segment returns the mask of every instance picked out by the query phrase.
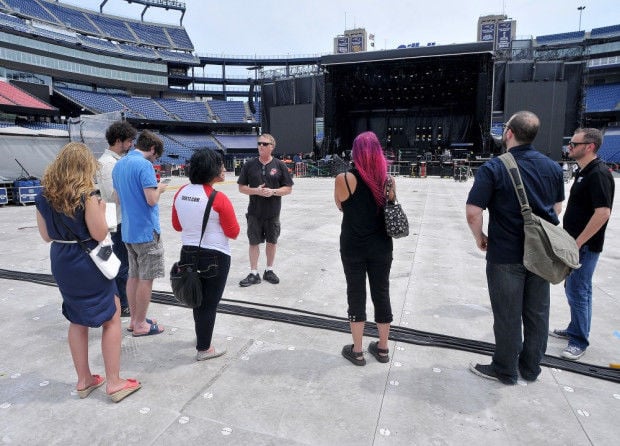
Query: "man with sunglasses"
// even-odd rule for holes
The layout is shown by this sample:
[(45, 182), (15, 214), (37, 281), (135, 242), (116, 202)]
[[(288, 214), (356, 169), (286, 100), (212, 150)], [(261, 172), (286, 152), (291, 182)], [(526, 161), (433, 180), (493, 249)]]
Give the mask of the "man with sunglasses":
[(249, 243), (250, 272), (246, 278), (240, 281), (239, 286), (246, 287), (261, 283), (261, 278), (258, 272), (258, 260), (260, 253), (259, 245), (266, 241), (266, 268), (263, 274), (263, 280), (273, 284), (279, 284), (279, 279), (273, 270), (278, 238), (280, 234), (280, 223), (281, 197), (291, 193), (293, 184), (292, 178), (285, 163), (273, 157), (272, 153), (276, 144), (275, 139), (272, 135), (265, 133), (259, 136), (257, 143), (259, 156), (250, 160), (243, 165), (237, 182), (240, 192), (250, 196), (247, 214), (247, 232)]
[[(523, 264), (524, 240), (524, 224), (520, 206), (508, 171), (499, 157), (495, 157), (479, 168), (467, 200), (466, 211), (467, 221), (479, 249), (486, 252), (486, 275), (494, 323), (495, 350), (490, 364), (470, 364), (470, 370), (476, 375), (506, 384), (516, 384), (519, 374), (525, 381), (535, 381), (541, 372), (540, 363), (546, 350), (549, 326), (550, 290), (549, 282), (526, 269)], [(539, 118), (533, 112), (521, 111), (514, 114), (505, 125), (502, 137), (503, 146), (515, 157), (532, 212), (555, 225), (559, 224), (558, 216), (561, 211), (564, 198), (563, 174), (559, 164), (536, 150), (532, 145), (540, 126)], [(483, 209), (489, 209), (488, 237), (483, 231)]]
[(579, 249), (581, 267), (570, 274), (565, 281), (565, 291), (570, 308), (571, 320), (566, 329), (556, 329), (550, 332), (551, 336), (567, 339), (569, 344), (561, 353), (564, 358), (571, 360), (577, 360), (583, 356), (589, 344), (588, 339), (591, 325), (592, 309), (592, 278), (599, 257), (603, 247), (606, 227), (611, 213), (615, 186), (614, 179), (605, 163), (597, 157), (597, 152), (602, 143), (603, 135), (597, 128), (578, 128), (569, 142), (569, 157), (576, 161), (579, 168), (571, 188), (563, 223), (564, 228), (575, 238)]

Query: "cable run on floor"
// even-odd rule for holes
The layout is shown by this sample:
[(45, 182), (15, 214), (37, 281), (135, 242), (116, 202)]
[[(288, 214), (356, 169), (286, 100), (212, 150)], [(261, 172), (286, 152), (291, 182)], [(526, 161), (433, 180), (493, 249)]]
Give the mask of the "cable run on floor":
[[(282, 306), (228, 299), (222, 299), (218, 307), (218, 312), (231, 315), (278, 322), (346, 333), (350, 331), (348, 319), (341, 317)], [(390, 339), (394, 341), (418, 345), (453, 349), (491, 356), (494, 350), (494, 344), (490, 343), (417, 330), (411, 328), (392, 325), (390, 332)], [(545, 355), (540, 365), (559, 369), (599, 379), (620, 383), (620, 370), (596, 365), (573, 361), (549, 355)], [(46, 274), (40, 274), (0, 269), (0, 279), (12, 280), (29, 282), (47, 286), (57, 286), (53, 276)], [(171, 292), (153, 290), (152, 295), (152, 302), (167, 305), (183, 307), (174, 297)], [(364, 334), (371, 337), (379, 337), (376, 328), (369, 323)]]

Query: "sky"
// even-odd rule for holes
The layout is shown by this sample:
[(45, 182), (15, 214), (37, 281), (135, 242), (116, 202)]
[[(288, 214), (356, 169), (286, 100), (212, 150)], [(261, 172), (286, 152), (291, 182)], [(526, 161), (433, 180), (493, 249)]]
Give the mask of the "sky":
[[(187, 8), (183, 22), (198, 55), (255, 56), (311, 55), (333, 53), (333, 39), (347, 29), (362, 28), (375, 35), (375, 49), (391, 49), (403, 44), (419, 42), (422, 47), (429, 41), (438, 44), (476, 42), (477, 21), (481, 15), (504, 14), (517, 21), (517, 38), (577, 31), (581, 22), (581, 29), (588, 31), (594, 28), (620, 24), (620, 6), (618, 0), (366, 0), (263, 0), (256, 2), (248, 0), (182, 0)], [(139, 20), (145, 6), (134, 3), (129, 4), (124, 0), (108, 0), (103, 9), (105, 13)], [(150, 7), (145, 14), (144, 20), (160, 23), (179, 24), (181, 12)], [(102, 0), (61, 0), (61, 3), (75, 5), (87, 9), (98, 11)], [(585, 6), (580, 15), (578, 6)]]

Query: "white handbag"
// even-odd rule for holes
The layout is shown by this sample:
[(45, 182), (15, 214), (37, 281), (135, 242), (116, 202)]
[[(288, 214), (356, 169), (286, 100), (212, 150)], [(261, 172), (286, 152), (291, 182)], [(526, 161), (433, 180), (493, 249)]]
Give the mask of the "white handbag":
[(113, 244), (109, 234), (108, 234), (104, 240), (100, 242), (95, 248), (86, 251), (95, 264), (107, 279), (114, 279), (118, 273), (121, 265), (120, 261), (113, 251)]

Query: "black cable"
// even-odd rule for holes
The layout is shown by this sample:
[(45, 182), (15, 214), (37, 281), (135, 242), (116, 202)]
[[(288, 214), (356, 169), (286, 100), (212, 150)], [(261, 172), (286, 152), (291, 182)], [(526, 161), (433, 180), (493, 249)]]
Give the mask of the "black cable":
[[(223, 299), (218, 306), (219, 313), (278, 322), (346, 333), (350, 332), (349, 322), (346, 318), (287, 307), (229, 299)], [(446, 335), (416, 330), (411, 328), (392, 325), (390, 331), (390, 339), (399, 342), (418, 345), (453, 349), (491, 356), (494, 351), (494, 344)], [(620, 370), (602, 366), (573, 361), (548, 355), (544, 355), (540, 365), (555, 368), (599, 379), (620, 383)], [(57, 286), (53, 276), (49, 275), (6, 270), (0, 268), (0, 278), (4, 279), (30, 282), (48, 286)], [(174, 297), (171, 292), (159, 291), (153, 291), (151, 300), (156, 303), (184, 307)], [(378, 337), (378, 333), (375, 327), (369, 324), (365, 329), (364, 334), (371, 337)]]

